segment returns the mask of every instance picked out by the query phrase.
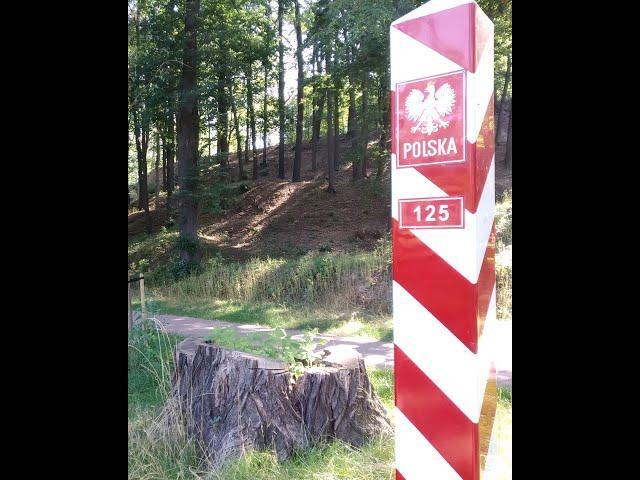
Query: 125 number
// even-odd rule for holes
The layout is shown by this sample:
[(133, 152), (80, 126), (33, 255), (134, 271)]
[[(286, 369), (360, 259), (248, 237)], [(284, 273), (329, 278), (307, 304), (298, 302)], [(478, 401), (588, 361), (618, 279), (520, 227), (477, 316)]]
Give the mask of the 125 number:
[[(436, 207), (433, 205), (428, 205), (423, 207), (426, 215), (424, 218), (424, 222), (435, 222)], [(447, 221), (450, 217), (448, 209), (449, 205), (442, 204), (437, 208), (438, 214), (438, 220), (443, 221)], [(413, 211), (416, 215), (416, 219), (418, 223), (422, 221), (422, 206), (417, 206)]]

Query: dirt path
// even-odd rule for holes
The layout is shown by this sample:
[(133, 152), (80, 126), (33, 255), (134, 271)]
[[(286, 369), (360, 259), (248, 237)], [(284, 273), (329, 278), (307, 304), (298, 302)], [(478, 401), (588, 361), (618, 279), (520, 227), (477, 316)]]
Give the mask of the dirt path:
[[(156, 319), (162, 323), (168, 332), (176, 333), (183, 336), (206, 337), (216, 328), (231, 328), (242, 334), (272, 331), (272, 328), (253, 325), (245, 325), (229, 322), (201, 319), (183, 316), (165, 315), (157, 315)], [(378, 341), (363, 337), (340, 337), (332, 335), (320, 334), (319, 337), (329, 341), (323, 348), (333, 349), (352, 348), (362, 355), (367, 365), (374, 366), (378, 368), (393, 368), (393, 343)], [(496, 366), (499, 385), (511, 388), (512, 368), (511, 328), (512, 322), (499, 322), (496, 330), (499, 338), (497, 342), (501, 347), (500, 351), (496, 352)], [(301, 339), (304, 332), (296, 330), (287, 330), (287, 333), (295, 339)]]

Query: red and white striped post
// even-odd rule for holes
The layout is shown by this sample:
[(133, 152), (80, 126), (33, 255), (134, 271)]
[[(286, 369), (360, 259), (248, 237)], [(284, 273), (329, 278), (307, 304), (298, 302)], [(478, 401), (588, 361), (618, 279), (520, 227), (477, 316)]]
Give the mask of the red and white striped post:
[(492, 360), (492, 333), (495, 326), (494, 199), (493, 24), (473, 0), (432, 0), (392, 23), (390, 30), (391, 53), (392, 157), (393, 290), (396, 403), (396, 479), (479, 480), (488, 449), (496, 406), (495, 371)]

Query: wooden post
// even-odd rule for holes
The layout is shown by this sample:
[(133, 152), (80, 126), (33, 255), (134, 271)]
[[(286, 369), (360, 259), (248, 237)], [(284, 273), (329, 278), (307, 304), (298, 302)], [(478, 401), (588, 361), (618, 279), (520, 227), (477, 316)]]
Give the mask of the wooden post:
[(141, 306), (142, 316), (142, 320), (144, 321), (146, 317), (145, 297), (144, 280), (144, 274), (140, 272), (140, 281), (139, 279), (140, 291)]
[(128, 329), (131, 330), (133, 326), (133, 317), (132, 300), (132, 296), (130, 283), (128, 283)]

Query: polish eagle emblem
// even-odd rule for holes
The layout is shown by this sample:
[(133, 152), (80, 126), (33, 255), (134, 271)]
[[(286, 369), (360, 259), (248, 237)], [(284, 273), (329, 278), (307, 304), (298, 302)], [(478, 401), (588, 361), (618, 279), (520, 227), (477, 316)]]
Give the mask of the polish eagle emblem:
[(449, 121), (445, 121), (443, 117), (451, 113), (456, 101), (456, 96), (454, 91), (449, 83), (445, 83), (436, 91), (435, 86), (435, 82), (429, 81), (424, 91), (428, 95), (417, 89), (412, 89), (405, 102), (405, 109), (407, 117), (412, 121), (417, 122), (415, 126), (410, 129), (412, 133), (419, 131), (423, 134), (431, 135), (436, 132), (441, 128), (445, 128), (449, 126)]

